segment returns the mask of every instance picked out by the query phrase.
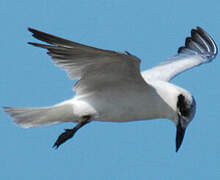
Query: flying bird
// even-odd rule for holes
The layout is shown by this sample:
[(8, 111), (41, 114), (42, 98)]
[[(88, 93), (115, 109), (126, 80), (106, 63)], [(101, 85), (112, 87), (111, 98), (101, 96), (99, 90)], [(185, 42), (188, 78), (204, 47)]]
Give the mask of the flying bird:
[(162, 118), (170, 119), (176, 126), (176, 152), (178, 151), (182, 143), (184, 136), (187, 127), (194, 117), (196, 109), (196, 103), (194, 98), (190, 92), (180, 87), (169, 82), (172, 79), (177, 75), (187, 70), (199, 65), (210, 62), (216, 57), (218, 51), (214, 40), (200, 27), (191, 30), (191, 36), (186, 38), (185, 45), (179, 48), (177, 54), (153, 68), (141, 72), (140, 67), (141, 59), (128, 52), (119, 52), (95, 48), (58, 37), (30, 28), (28, 29), (36, 39), (45, 42), (45, 44), (30, 42), (28, 43), (34, 46), (46, 49), (48, 54), (58, 67), (64, 69), (72, 80), (78, 79), (73, 88), (75, 95), (73, 98), (49, 107), (31, 108), (9, 107), (3, 107), (5, 112), (11, 116), (16, 124), (24, 128), (67, 122), (75, 122), (78, 124), (71, 129), (67, 129), (59, 136), (54, 145), (56, 149), (64, 142), (72, 137), (80, 128), (93, 121), (118, 122), (124, 122)]

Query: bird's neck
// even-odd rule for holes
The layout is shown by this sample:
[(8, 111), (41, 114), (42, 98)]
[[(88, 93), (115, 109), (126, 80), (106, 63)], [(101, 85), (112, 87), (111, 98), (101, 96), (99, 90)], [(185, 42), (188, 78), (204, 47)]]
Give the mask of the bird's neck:
[(155, 111), (160, 117), (158, 118), (166, 118), (172, 120), (175, 124), (175, 122), (177, 119), (177, 107), (176, 105), (177, 101), (177, 97), (180, 92), (178, 87), (170, 83), (162, 81), (155, 81), (151, 82), (147, 82), (151, 85), (152, 88), (151, 97), (155, 98), (151, 101), (153, 102), (157, 102), (154, 105)]

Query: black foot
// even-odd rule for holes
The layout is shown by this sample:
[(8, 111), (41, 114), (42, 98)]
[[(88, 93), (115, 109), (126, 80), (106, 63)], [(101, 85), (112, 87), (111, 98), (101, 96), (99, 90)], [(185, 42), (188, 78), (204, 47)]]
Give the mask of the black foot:
[(56, 149), (62, 144), (69, 139), (72, 138), (76, 131), (73, 129), (75, 128), (71, 129), (65, 129), (65, 132), (64, 132), (60, 135), (56, 141), (53, 146), (53, 148), (57, 148)]
[(83, 126), (90, 122), (89, 119), (90, 119), (89, 116), (84, 118), (86, 119), (85, 120), (80, 122), (72, 129), (65, 129), (65, 133), (64, 131), (57, 139), (53, 146), (53, 148), (57, 148), (56, 149), (62, 144), (69, 139), (72, 138), (77, 131), (79, 129)]

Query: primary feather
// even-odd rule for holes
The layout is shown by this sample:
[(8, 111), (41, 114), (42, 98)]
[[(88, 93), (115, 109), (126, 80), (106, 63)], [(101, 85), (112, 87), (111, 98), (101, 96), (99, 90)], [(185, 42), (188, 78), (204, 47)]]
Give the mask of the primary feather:
[(177, 75), (187, 70), (204, 63), (208, 63), (209, 62), (215, 58), (218, 52), (217, 47), (214, 41), (209, 34), (205, 32), (202, 28), (198, 27), (197, 28), (192, 30), (191, 33), (191, 37), (187, 37), (185, 42), (185, 46), (180, 47), (178, 50), (178, 54), (170, 58), (157, 66), (156, 66), (151, 69), (142, 72), (142, 75), (145, 80), (151, 79), (158, 80), (169, 81)]
[(28, 29), (33, 33), (34, 37), (49, 44), (50, 45), (44, 44), (29, 42), (29, 44), (46, 49), (48, 50), (48, 54), (56, 64), (58, 66), (67, 71), (68, 74), (71, 79), (79, 79), (79, 80), (74, 87), (76, 94), (80, 94), (97, 89), (103, 86), (114, 84), (114, 87), (116, 84), (121, 85), (126, 83), (134, 86), (140, 84), (146, 84), (141, 75), (140, 70), (140, 60), (136, 57), (127, 52), (125, 53), (121, 53), (109, 50), (106, 50), (95, 48), (77, 43), (54, 36), (31, 28)]

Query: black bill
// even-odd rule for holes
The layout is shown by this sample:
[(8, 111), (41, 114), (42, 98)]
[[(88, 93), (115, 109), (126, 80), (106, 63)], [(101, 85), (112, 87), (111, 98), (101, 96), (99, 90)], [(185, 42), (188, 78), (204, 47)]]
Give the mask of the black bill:
[(176, 151), (177, 153), (183, 141), (184, 136), (185, 132), (185, 128), (182, 127), (180, 121), (179, 121), (177, 126), (176, 139)]

